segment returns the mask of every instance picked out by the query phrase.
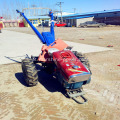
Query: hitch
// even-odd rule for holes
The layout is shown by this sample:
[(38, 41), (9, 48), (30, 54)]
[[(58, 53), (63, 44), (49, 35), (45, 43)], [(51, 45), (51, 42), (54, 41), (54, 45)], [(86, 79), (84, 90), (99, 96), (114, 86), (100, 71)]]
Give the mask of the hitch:
[[(78, 90), (67, 90), (67, 95), (71, 98), (77, 103), (79, 104), (83, 104), (87, 102), (88, 100), (84, 97), (85, 93), (85, 92), (80, 89)], [(85, 102), (81, 102), (81, 101), (77, 99), (77, 97), (81, 97), (84, 101)]]

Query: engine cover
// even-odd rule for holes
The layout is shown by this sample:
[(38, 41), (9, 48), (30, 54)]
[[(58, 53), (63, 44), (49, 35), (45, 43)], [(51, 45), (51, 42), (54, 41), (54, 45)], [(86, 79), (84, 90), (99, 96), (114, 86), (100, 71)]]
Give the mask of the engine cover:
[(76, 83), (76, 82), (78, 83), (89, 80), (91, 75), (90, 71), (88, 70), (86, 66), (82, 64), (80, 60), (69, 50), (61, 50), (63, 51), (58, 51), (53, 53), (53, 61), (54, 61), (62, 76), (62, 78), (65, 82), (66, 84), (66, 82), (70, 84), (72, 83)]

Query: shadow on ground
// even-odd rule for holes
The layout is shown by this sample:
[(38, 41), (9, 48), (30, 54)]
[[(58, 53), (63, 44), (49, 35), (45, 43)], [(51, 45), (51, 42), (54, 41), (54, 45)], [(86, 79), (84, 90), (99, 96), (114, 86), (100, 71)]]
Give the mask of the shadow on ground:
[(25, 81), (24, 78), (23, 73), (21, 72), (19, 73), (15, 73), (15, 76), (20, 83), (25, 86), (28, 87), (28, 86)]
[[(43, 85), (49, 92), (62, 92), (60, 93), (65, 94), (65, 90), (64, 89), (61, 85), (56, 78), (53, 78), (52, 74), (49, 74), (44, 71), (41, 66), (36, 64), (36, 68), (38, 71), (39, 83)], [(25, 81), (24, 78), (23, 73), (21, 72), (17, 73), (15, 73), (15, 76), (20, 83), (26, 87), (28, 87), (28, 86)]]

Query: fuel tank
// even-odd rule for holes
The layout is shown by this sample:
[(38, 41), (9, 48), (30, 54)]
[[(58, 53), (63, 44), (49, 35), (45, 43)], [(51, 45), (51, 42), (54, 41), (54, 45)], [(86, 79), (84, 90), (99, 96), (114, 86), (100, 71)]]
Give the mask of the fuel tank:
[(59, 51), (53, 52), (53, 60), (56, 65), (58, 70), (60, 73), (59, 78), (61, 79), (63, 80), (61, 80), (63, 84), (67, 84), (66, 83), (70, 85), (71, 84), (77, 85), (76, 84), (76, 83), (82, 85), (85, 83), (83, 82), (90, 80), (91, 74), (87, 67), (81, 63), (81, 61), (71, 52), (73, 51), (67, 50), (61, 50), (63, 51)]

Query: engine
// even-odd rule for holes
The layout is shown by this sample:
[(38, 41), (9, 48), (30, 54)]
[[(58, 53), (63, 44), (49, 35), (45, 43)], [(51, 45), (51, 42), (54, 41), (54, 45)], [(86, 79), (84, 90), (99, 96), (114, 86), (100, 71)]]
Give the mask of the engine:
[(82, 85), (88, 84), (90, 82), (91, 78), (91, 74), (87, 67), (84, 65), (82, 63), (70, 50), (61, 50), (63, 51), (59, 51), (53, 52), (52, 57), (53, 55), (53, 60), (56, 66), (57, 66), (56, 69), (57, 67), (56, 73), (58, 77), (59, 82), (60, 82), (65, 89), (78, 89), (82, 87)]

